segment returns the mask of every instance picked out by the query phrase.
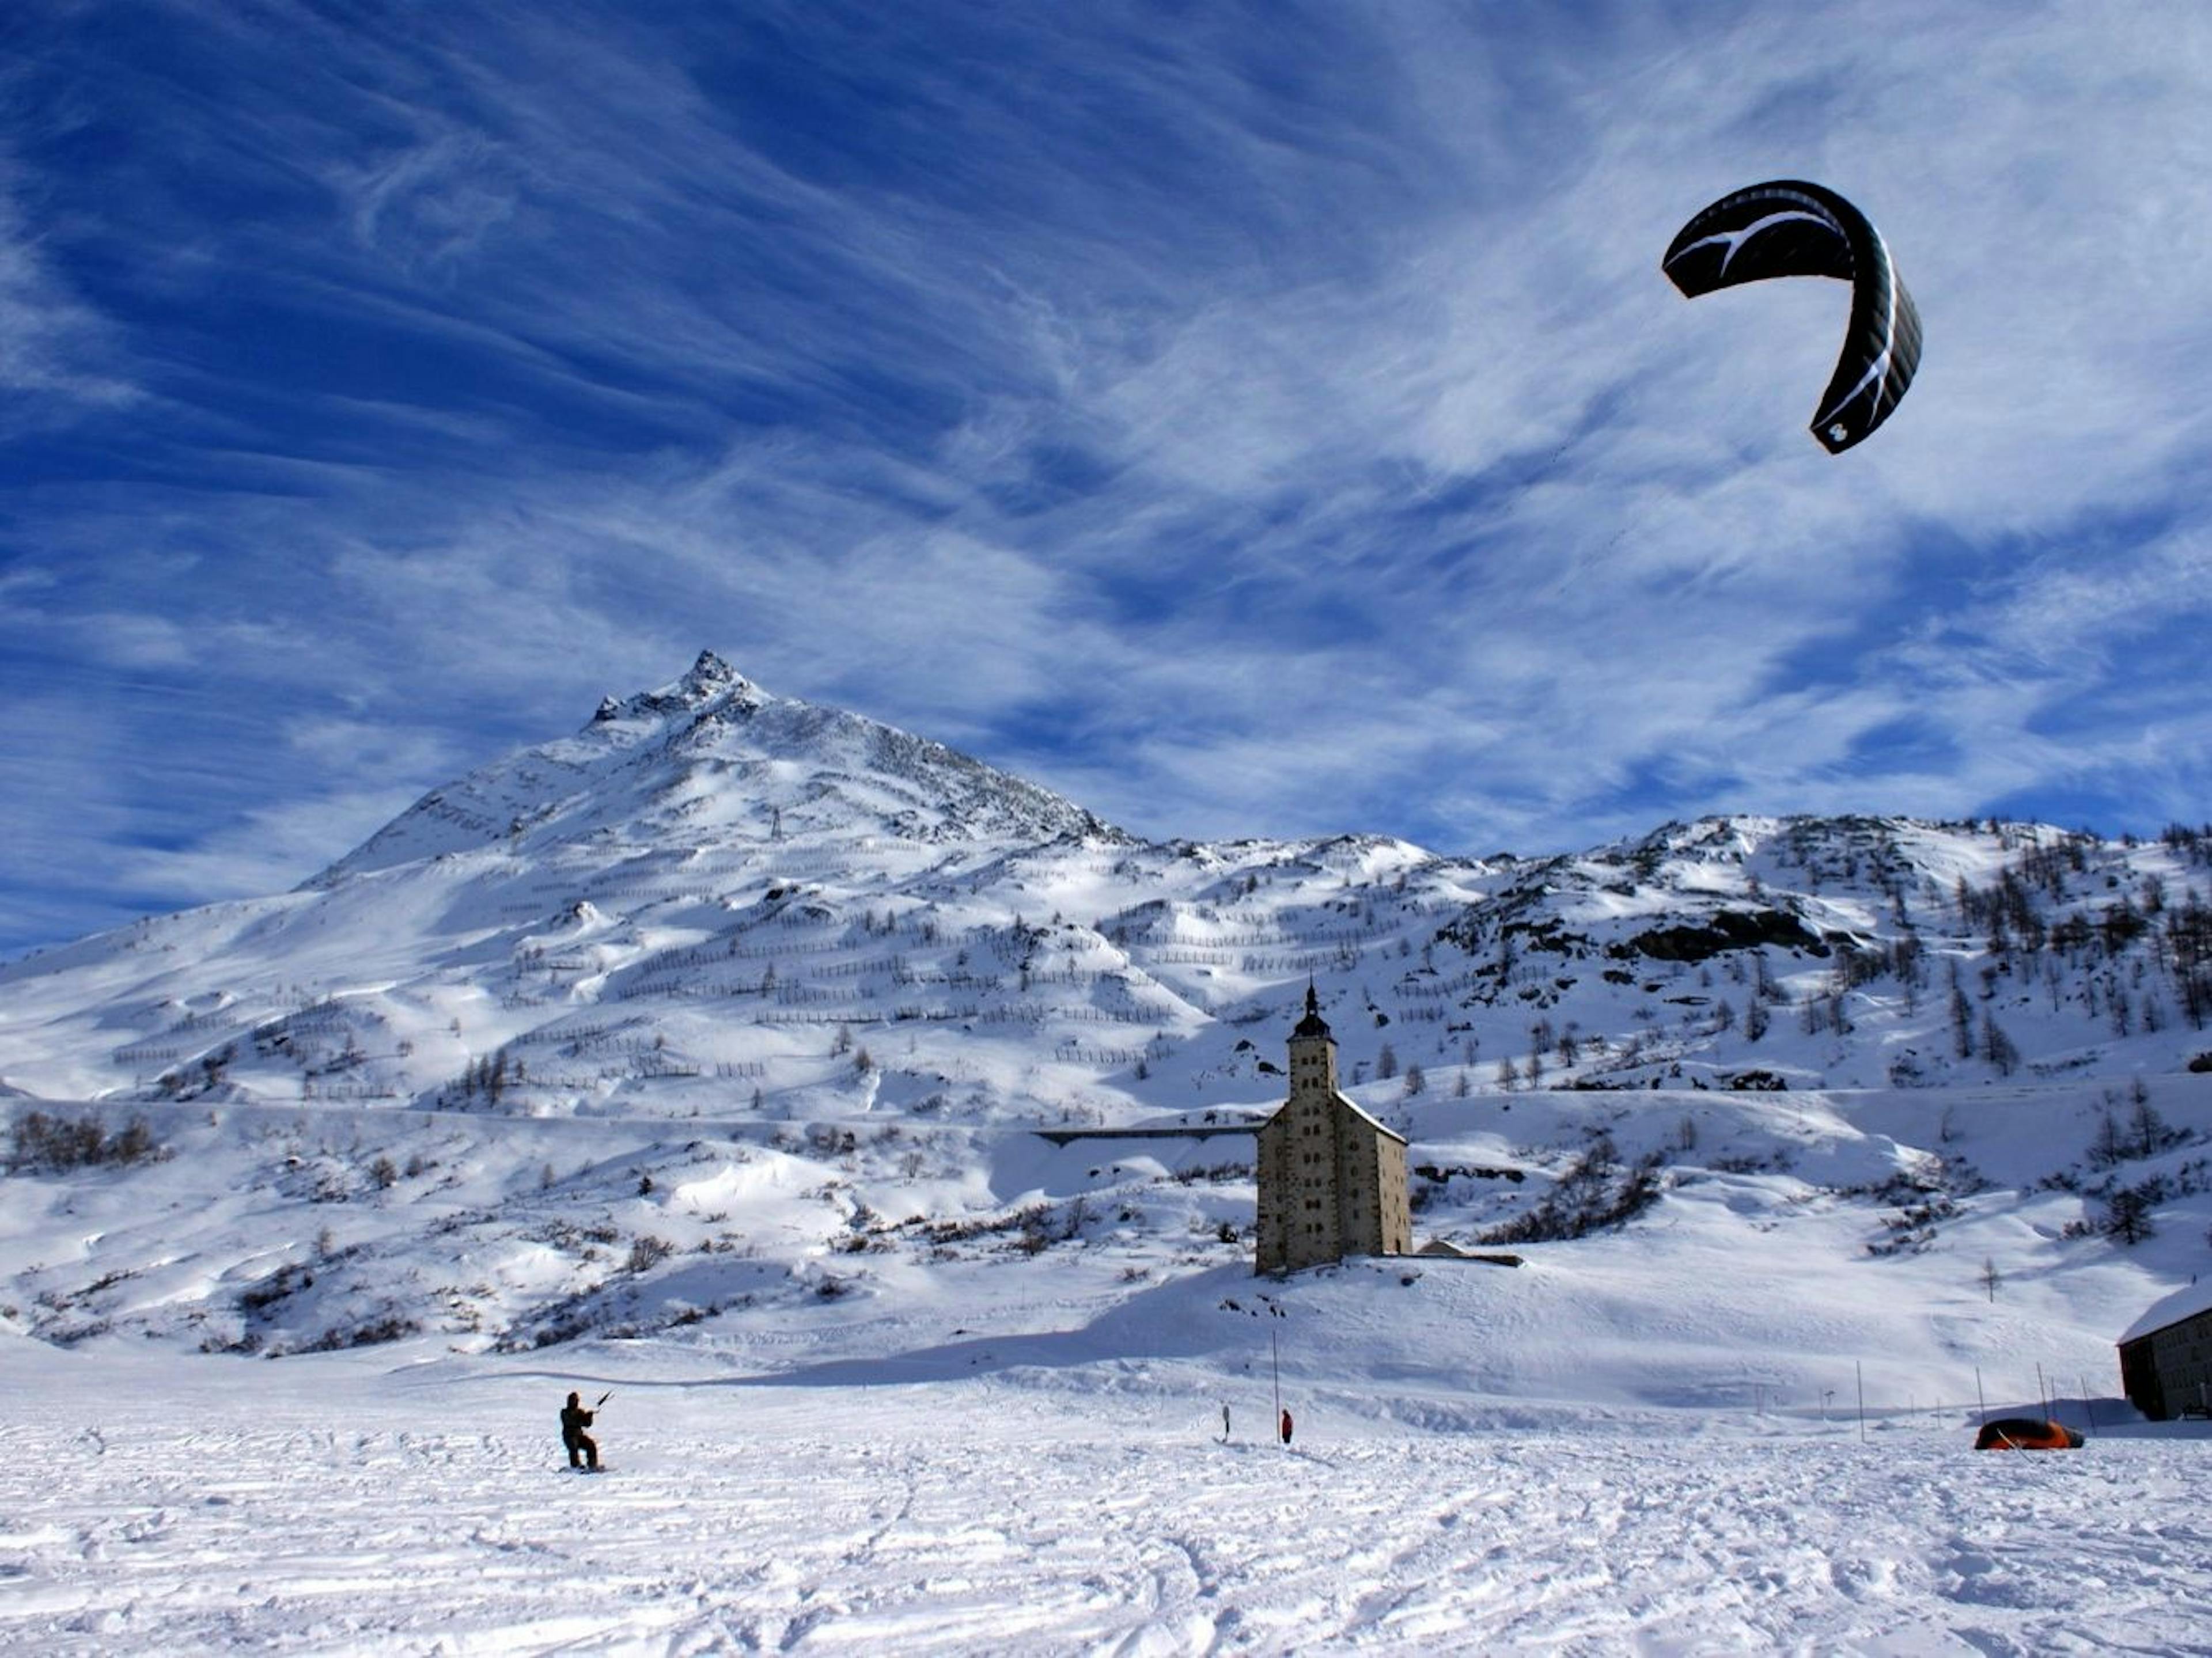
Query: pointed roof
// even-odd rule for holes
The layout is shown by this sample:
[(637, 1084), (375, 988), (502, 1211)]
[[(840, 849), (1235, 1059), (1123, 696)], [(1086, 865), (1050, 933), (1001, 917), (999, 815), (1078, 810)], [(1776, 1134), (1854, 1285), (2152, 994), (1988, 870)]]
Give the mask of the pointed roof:
[(1305, 1016), (1291, 1032), (1291, 1040), (1311, 1039), (1333, 1040), (1330, 1029), (1320, 1016), (1316, 990), (1310, 978), (1306, 999)]

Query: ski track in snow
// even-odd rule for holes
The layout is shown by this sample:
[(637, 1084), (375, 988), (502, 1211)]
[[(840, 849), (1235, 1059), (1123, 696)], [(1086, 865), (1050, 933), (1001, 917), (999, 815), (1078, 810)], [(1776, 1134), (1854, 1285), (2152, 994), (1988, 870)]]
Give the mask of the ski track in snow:
[(896, 1389), (625, 1386), (598, 1428), (612, 1472), (596, 1479), (567, 1473), (549, 1420), (558, 1382), (495, 1373), (403, 1389), (334, 1366), (165, 1399), (157, 1381), (187, 1367), (12, 1390), (16, 1417), (0, 1436), (0, 1648), (56, 1654), (252, 1649), (424, 1653), (1285, 1654), (1340, 1650), (1714, 1653), (1771, 1650), (1996, 1654), (2212, 1652), (2212, 1524), (2198, 1498), (2202, 1442), (2101, 1438), (2080, 1455), (1973, 1455), (1961, 1430), (1893, 1430), (1870, 1443), (1814, 1423), (1679, 1432), (1664, 1413), (1578, 1431), (1407, 1433), (1326, 1412), (1302, 1411), (1298, 1449), (1209, 1436), (1218, 1410), (1200, 1398), (1036, 1397), (982, 1382)]

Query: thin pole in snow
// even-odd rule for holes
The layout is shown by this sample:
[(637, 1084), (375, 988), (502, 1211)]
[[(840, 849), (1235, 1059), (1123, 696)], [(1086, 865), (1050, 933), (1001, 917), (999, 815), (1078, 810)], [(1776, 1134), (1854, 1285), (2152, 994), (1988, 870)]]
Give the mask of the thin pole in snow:
[(1979, 1366), (1975, 1366), (1975, 1373), (1977, 1389), (1978, 1412), (1981, 1419), (1986, 1420), (1987, 1413), (1985, 1400), (1984, 1394), (1982, 1376)]
[(1857, 1377), (1857, 1394), (1860, 1434), (1862, 1443), (1865, 1442), (1867, 1434), (1863, 1368), (1862, 1362), (1855, 1360), (1855, 1372)]
[(2039, 1395), (2045, 1418), (2048, 1419), (2051, 1414), (2048, 1386), (2043, 1369), (2039, 1361), (2037, 1364)]
[(2094, 1402), (2089, 1392), (2085, 1376), (2078, 1378), (2081, 1389), (2087, 1425), (2093, 1433), (2095, 1430)]

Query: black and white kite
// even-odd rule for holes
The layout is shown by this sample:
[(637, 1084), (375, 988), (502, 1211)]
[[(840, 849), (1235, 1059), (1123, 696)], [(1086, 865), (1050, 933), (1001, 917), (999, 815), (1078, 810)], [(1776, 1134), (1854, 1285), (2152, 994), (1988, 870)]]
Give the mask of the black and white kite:
[(1696, 214), (1674, 239), (1662, 267), (1686, 297), (1694, 298), (1718, 288), (1774, 277), (1820, 275), (1849, 282), (1854, 289), (1849, 325), (1841, 355), (1809, 429), (1832, 454), (1863, 441), (1892, 414), (1914, 377), (1922, 350), (1921, 323), (1912, 300), (1896, 274), (1882, 238), (1864, 215), (1841, 196), (1817, 184), (1783, 179), (1732, 192)]

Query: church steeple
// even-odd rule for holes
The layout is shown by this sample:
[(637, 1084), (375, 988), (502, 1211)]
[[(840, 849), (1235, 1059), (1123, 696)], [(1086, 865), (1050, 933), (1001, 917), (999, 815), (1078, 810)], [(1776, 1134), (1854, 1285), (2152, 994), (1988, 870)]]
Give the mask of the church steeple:
[(1321, 1017), (1316, 989), (1310, 979), (1304, 1017), (1292, 1030), (1288, 1042), (1292, 1095), (1332, 1095), (1337, 1088), (1336, 1047), (1328, 1023)]

